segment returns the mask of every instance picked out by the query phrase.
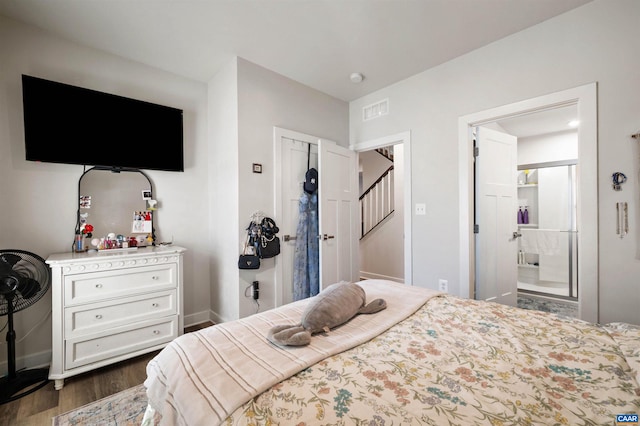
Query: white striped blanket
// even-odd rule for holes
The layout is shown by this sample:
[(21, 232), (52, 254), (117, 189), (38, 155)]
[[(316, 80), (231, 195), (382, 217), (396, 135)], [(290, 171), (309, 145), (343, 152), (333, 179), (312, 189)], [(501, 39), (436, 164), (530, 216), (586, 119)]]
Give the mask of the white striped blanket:
[(267, 341), (266, 336), (269, 329), (275, 325), (299, 323), (303, 312), (309, 300), (300, 301), (242, 319), (221, 324), (181, 336), (168, 345), (147, 366), (147, 378), (145, 382), (150, 407), (162, 415), (162, 425), (183, 425), (220, 424), (235, 410), (247, 401), (287, 378), (328, 357), (366, 342), (413, 314), (431, 298), (440, 293), (434, 291), (383, 280), (369, 280), (358, 283), (366, 290), (367, 302), (381, 297), (387, 301), (387, 309), (372, 315), (358, 315), (350, 321), (326, 334), (315, 335), (309, 346), (281, 348)]

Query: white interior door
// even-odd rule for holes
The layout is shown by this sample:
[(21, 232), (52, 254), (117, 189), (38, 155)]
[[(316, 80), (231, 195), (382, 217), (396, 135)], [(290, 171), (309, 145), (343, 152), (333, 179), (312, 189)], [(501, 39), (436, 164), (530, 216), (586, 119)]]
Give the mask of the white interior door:
[(476, 224), (478, 228), (476, 235), (476, 298), (516, 306), (517, 302), (517, 239), (513, 236), (517, 229), (517, 137), (486, 128), (478, 127), (476, 134), (476, 144), (478, 151), (475, 180), (476, 190)]
[(276, 174), (280, 183), (276, 183), (276, 206), (275, 219), (280, 229), (279, 235), (281, 242), (281, 252), (276, 259), (276, 307), (293, 301), (293, 276), (295, 247), (296, 243), (295, 239), (299, 215), (299, 202), (302, 192), (302, 187), (307, 169), (307, 159), (310, 154), (309, 166), (318, 169), (317, 138), (306, 135), (289, 133), (285, 135), (279, 135), (276, 144), (277, 151), (276, 156), (279, 160), (276, 166)]
[(357, 154), (332, 142), (301, 133), (274, 127), (275, 167), (275, 208), (274, 217), (280, 229), (281, 253), (276, 259), (275, 268), (275, 306), (291, 303), (293, 296), (293, 270), (295, 247), (295, 239), (299, 214), (299, 199), (302, 194), (307, 166), (308, 149), (311, 147), (310, 167), (315, 167), (319, 172), (319, 184), (318, 191), (319, 199), (320, 263), (320, 287), (342, 280), (356, 281), (358, 277), (357, 190)]
[(358, 187), (357, 174), (358, 168), (356, 152), (322, 139), (319, 145), (319, 226), (321, 238), (320, 245), (320, 279), (321, 289), (325, 286), (341, 281), (357, 281), (359, 273), (358, 244), (358, 228), (359, 224), (358, 213)]

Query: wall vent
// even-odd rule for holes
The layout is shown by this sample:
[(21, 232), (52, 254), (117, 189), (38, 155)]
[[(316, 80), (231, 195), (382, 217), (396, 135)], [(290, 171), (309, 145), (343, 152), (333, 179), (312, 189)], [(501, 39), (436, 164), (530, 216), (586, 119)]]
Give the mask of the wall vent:
[(383, 100), (367, 106), (363, 107), (363, 121), (367, 121), (389, 114), (389, 102), (387, 98)]

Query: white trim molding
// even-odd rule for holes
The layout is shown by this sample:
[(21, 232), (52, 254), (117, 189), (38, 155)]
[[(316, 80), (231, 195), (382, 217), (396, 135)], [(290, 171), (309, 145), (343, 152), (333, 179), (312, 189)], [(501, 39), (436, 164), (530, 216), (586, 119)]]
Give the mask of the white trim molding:
[(471, 128), (480, 125), (519, 115), (527, 114), (551, 108), (567, 105), (577, 105), (579, 124), (578, 133), (578, 149), (579, 155), (578, 182), (580, 189), (578, 204), (577, 224), (579, 235), (578, 270), (579, 284), (579, 304), (580, 318), (594, 323), (599, 321), (598, 304), (598, 180), (597, 113), (597, 83), (594, 82), (570, 89), (463, 116), (458, 120), (459, 148), (459, 255), (460, 297), (474, 298), (474, 274), (473, 201), (474, 188), (473, 181), (473, 145)]

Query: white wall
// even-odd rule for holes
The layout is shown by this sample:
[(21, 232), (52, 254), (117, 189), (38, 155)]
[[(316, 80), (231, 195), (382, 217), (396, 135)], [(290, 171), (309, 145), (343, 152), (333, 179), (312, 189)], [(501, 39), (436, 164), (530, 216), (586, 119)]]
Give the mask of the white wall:
[[(233, 140), (230, 129), (226, 138), (212, 137), (211, 142), (216, 152), (224, 148), (227, 174), (218, 178), (217, 187), (237, 184), (238, 199), (235, 204), (231, 193), (224, 199), (230, 202), (217, 208), (223, 211), (215, 212), (218, 220), (210, 222), (212, 227), (226, 227), (225, 231), (220, 231), (224, 236), (224, 254), (221, 246), (214, 256), (215, 274), (217, 278), (213, 283), (211, 306), (214, 318), (225, 321), (253, 314), (257, 309), (251, 297), (244, 297), (245, 288), (255, 280), (260, 281), (260, 312), (275, 306), (274, 297), (275, 263), (279, 258), (263, 259), (260, 270), (237, 270), (237, 259), (241, 245), (246, 237), (246, 229), (252, 212), (260, 210), (278, 222), (278, 218), (273, 216), (274, 208), (274, 160), (273, 127), (277, 126), (335, 141), (342, 146), (347, 146), (348, 136), (348, 104), (243, 59), (236, 57), (237, 79), (237, 104), (228, 101), (232, 96), (209, 99), (210, 109), (225, 110), (237, 110), (237, 140)], [(237, 155), (234, 160), (232, 151), (219, 145), (237, 144)], [(252, 163), (262, 163), (262, 174), (253, 173)], [(219, 82), (216, 77), (211, 85), (219, 86), (227, 83)], [(222, 79), (229, 84), (233, 84), (232, 78), (228, 76)]]
[(208, 121), (209, 127), (209, 192), (207, 196), (209, 203), (210, 220), (207, 224), (209, 234), (211, 238), (211, 297), (210, 301), (211, 318), (216, 322), (221, 322), (223, 318), (238, 318), (239, 312), (237, 286), (238, 278), (237, 261), (239, 252), (236, 246), (238, 223), (237, 207), (239, 202), (238, 164), (238, 121), (237, 60), (232, 60), (209, 81)]
[[(159, 241), (173, 240), (189, 249), (184, 258), (185, 297), (184, 304), (187, 325), (192, 317), (209, 310), (209, 260), (205, 222), (208, 215), (207, 182), (206, 103), (206, 85), (63, 40), (0, 16), (0, 153), (0, 249), (21, 249), (33, 252), (46, 259), (52, 253), (69, 251), (75, 228), (78, 180), (83, 170), (83, 166), (29, 162), (25, 161), (21, 82), (21, 73), (184, 109), (185, 173), (153, 171), (147, 172), (154, 184), (155, 194), (163, 207), (157, 212)], [(19, 368), (23, 367), (27, 354), (26, 366), (49, 362), (51, 344), (50, 291), (38, 303), (14, 315), (18, 342), (16, 350)], [(0, 343), (0, 361), (7, 361), (4, 337)], [(7, 317), (0, 317), (1, 328)], [(33, 332), (26, 337), (27, 331), (34, 327)]]
[[(448, 279), (450, 292), (459, 294), (459, 202), (457, 169), (459, 162), (458, 141), (458, 117), (598, 81), (599, 271), (600, 322), (623, 321), (640, 324), (640, 293), (637, 286), (640, 264), (638, 257), (638, 181), (631, 177), (621, 193), (612, 191), (609, 178), (614, 171), (622, 171), (628, 176), (638, 176), (640, 148), (630, 135), (640, 130), (640, 80), (638, 74), (640, 67), (640, 38), (637, 33), (640, 2), (633, 0), (598, 0), (357, 100), (350, 103), (350, 139), (355, 143), (410, 129), (412, 136), (413, 203), (428, 202), (427, 215), (413, 217), (413, 256), (414, 284), (436, 289), (438, 277)], [(629, 201), (632, 236), (622, 239), (615, 235), (615, 205), (616, 201)], [(391, 114), (366, 123), (360, 119), (362, 107), (388, 97)]]

